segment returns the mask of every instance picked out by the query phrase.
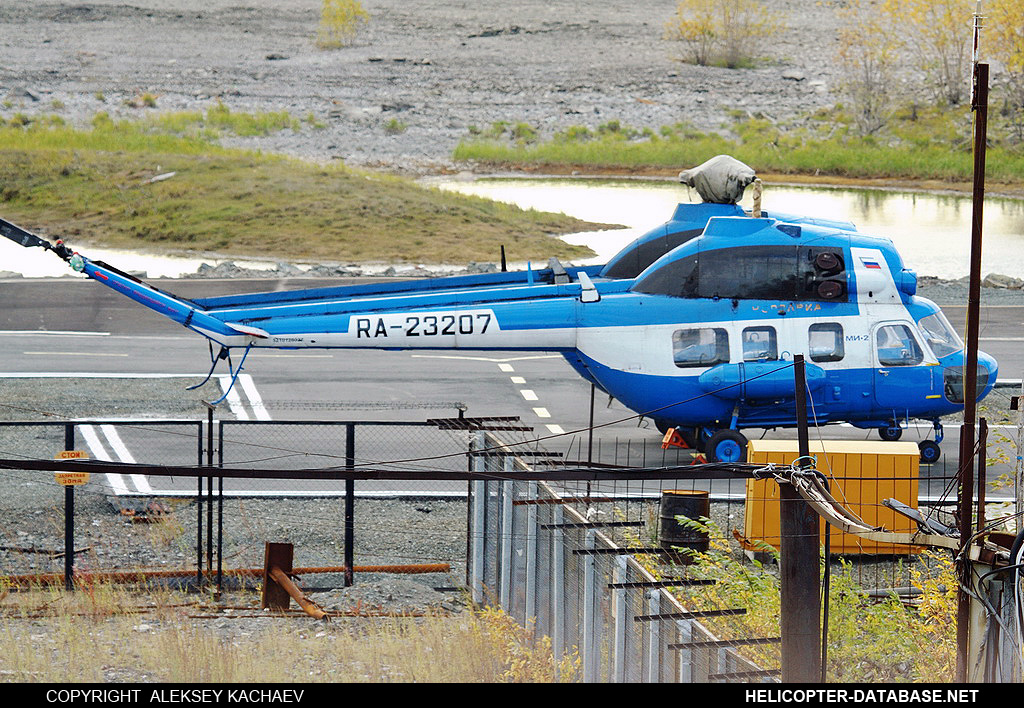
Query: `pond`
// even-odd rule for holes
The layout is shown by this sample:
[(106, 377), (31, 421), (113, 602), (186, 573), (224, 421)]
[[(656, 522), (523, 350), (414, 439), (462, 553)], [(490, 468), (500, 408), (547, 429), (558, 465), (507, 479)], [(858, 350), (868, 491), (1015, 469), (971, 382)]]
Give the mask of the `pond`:
[[(892, 239), (908, 267), (923, 275), (954, 279), (969, 275), (972, 208), (970, 196), (959, 194), (767, 184), (762, 199), (763, 209), (823, 218), (851, 221), (863, 232)], [(637, 179), (613, 180), (581, 178), (490, 178), (474, 180), (436, 179), (425, 182), (440, 188), (510, 202), (526, 208), (560, 212), (595, 222), (626, 225), (629, 229), (564, 236), (566, 241), (591, 247), (598, 255), (590, 263), (603, 263), (638, 235), (670, 218), (676, 203), (700, 201), (695, 192), (675, 182)], [(1024, 200), (994, 197), (985, 200), (983, 228), (982, 275), (994, 272), (1024, 279)], [(750, 209), (749, 190), (741, 204)]]

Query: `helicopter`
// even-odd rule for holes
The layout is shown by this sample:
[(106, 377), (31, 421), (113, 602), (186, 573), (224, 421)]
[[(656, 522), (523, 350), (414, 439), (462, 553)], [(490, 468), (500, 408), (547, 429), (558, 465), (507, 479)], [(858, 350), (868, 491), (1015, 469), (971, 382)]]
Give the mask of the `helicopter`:
[[(793, 366), (795, 354), (804, 355), (807, 401), (815, 426), (839, 422), (877, 431), (881, 440), (898, 440), (910, 419), (931, 421), (934, 437), (919, 443), (922, 463), (937, 462), (943, 433), (941, 418), (964, 409), (964, 344), (937, 304), (917, 295), (917, 274), (906, 267), (890, 239), (862, 233), (850, 222), (770, 212), (760, 208), (760, 182), (749, 167), (723, 155), (680, 174), (680, 181), (698, 189), (702, 203), (679, 203), (671, 219), (634, 240), (603, 266), (566, 267), (553, 258), (545, 268), (380, 283), (186, 299), (157, 288), (108, 264), (84, 257), (58, 240), (55, 244), (0, 218), (0, 233), (26, 247), (38, 246), (54, 252), (76, 270), (203, 336), (220, 347), (210, 371), (227, 358), (233, 384), (251, 348), (332, 348), (510, 350), (556, 352), (584, 379), (666, 433), (674, 430), (688, 446), (704, 452), (709, 461), (740, 462), (746, 458), (746, 429), (771, 429), (798, 425)], [(979, 352), (976, 398), (980, 401), (995, 385), (998, 369), (993, 357)], [(737, 202), (750, 184), (755, 188), (755, 207), (748, 213)], [(242, 349), (242, 360), (232, 369), (231, 350)]]

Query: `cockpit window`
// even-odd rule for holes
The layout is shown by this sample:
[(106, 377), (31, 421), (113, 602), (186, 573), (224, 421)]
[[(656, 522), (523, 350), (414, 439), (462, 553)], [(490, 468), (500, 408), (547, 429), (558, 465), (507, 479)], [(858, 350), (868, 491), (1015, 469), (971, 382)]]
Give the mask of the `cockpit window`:
[(675, 365), (680, 368), (701, 367), (706, 367), (729, 361), (728, 332), (722, 328), (696, 328), (690, 329), (676, 330), (673, 334), (673, 354)]
[(876, 344), (879, 362), (883, 366), (911, 366), (919, 364), (923, 361), (923, 353), (920, 347), (908, 326), (901, 324), (880, 326), (876, 332)]
[(964, 345), (942, 312), (937, 312), (921, 319), (918, 324), (928, 343), (936, 357), (943, 357), (949, 354), (957, 352), (963, 349)]
[(639, 279), (632, 289), (638, 292), (689, 298), (749, 299), (846, 302), (848, 297), (845, 267), (842, 248), (771, 245), (758, 246), (743, 246), (702, 251), (666, 263)]
[(773, 327), (765, 326), (763, 327), (753, 327), (745, 328), (742, 332), (742, 338), (743, 360), (747, 362), (760, 361), (773, 361), (778, 360), (778, 351), (776, 331)]

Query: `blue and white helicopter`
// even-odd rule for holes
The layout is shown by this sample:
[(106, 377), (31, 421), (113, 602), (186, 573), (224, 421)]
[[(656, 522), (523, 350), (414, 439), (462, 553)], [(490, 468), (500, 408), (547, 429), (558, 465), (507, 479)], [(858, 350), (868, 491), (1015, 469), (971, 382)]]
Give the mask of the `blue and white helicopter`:
[[(916, 295), (916, 274), (906, 268), (890, 240), (861, 233), (850, 223), (760, 211), (758, 196), (751, 214), (736, 204), (748, 185), (760, 186), (751, 169), (723, 155), (681, 175), (682, 181), (697, 188), (705, 202), (678, 205), (671, 220), (635, 240), (605, 265), (564, 268), (553, 258), (545, 269), (228, 296), (188, 300), (153, 287), (109, 265), (77, 254), (60, 241), (54, 244), (0, 219), (0, 233), (22, 245), (46, 247), (68, 262), (72, 268), (195, 331), (221, 347), (213, 366), (234, 348), (245, 351), (234, 376), (251, 348), (346, 348), (558, 351), (580, 375), (639, 415), (650, 418), (662, 432), (674, 427), (689, 446), (705, 451), (709, 460), (741, 461), (747, 452), (743, 430), (796, 426), (793, 356), (805, 355), (809, 410), (815, 424), (846, 422), (863, 429), (876, 429), (883, 440), (897, 440), (909, 419), (932, 421), (935, 439), (919, 442), (923, 463), (939, 459), (943, 417), (963, 410), (965, 346), (936, 303)], [(988, 394), (997, 379), (994, 358), (979, 352), (978, 401)]]

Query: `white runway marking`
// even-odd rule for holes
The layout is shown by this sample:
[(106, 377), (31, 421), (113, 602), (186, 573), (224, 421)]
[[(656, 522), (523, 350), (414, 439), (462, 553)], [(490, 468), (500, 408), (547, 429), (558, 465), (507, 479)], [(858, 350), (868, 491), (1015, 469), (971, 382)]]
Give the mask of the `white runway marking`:
[(27, 351), (22, 354), (35, 356), (39, 355), (60, 356), (79, 356), (102, 357), (119, 357), (126, 358), (130, 356), (126, 353), (112, 353), (90, 352), (69, 352), (47, 351)]
[(500, 363), (528, 360), (558, 358), (562, 356), (557, 354), (547, 355), (539, 355), (499, 358), (476, 356), (448, 355), (431, 355), (413, 354), (412, 358), (423, 358), (446, 359), (481, 361)]
[(24, 330), (2, 330), (0, 335), (28, 335), (32, 336), (37, 335), (62, 336), (110, 336), (110, 332), (74, 331)]
[[(92, 454), (96, 459), (109, 462), (113, 461), (103, 446), (92, 425), (81, 425), (77, 427), (83, 436)], [(113, 493), (118, 496), (128, 494), (129, 490), (125, 483), (122, 475), (113, 473), (106, 473), (107, 481)]]

